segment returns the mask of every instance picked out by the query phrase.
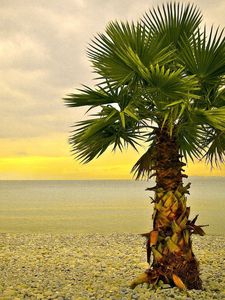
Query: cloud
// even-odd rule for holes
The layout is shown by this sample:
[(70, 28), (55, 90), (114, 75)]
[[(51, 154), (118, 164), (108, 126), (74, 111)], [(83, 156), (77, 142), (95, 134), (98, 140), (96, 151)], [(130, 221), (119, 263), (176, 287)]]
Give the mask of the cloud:
[[(0, 97), (1, 122), (0, 137), (12, 137), (17, 138), (39, 136), (43, 136), (52, 132), (66, 133), (69, 129), (69, 125), (81, 118), (86, 109), (69, 109), (64, 106), (60, 98), (82, 84), (93, 84), (92, 80), (93, 76), (85, 51), (89, 42), (97, 32), (102, 32), (109, 20), (129, 20), (138, 18), (154, 4), (158, 4), (165, 1), (148, 1), (142, 0), (138, 1), (130, 0), (110, 0), (106, 1), (100, 0), (69, 0), (65, 1), (25, 0), (2, 0), (0, 15), (1, 19), (0, 28), (0, 36), (1, 40), (0, 55), (1, 66)], [(202, 9), (206, 22), (224, 25), (223, 12), (225, 8), (224, 1), (199, 1), (194, 2)]]

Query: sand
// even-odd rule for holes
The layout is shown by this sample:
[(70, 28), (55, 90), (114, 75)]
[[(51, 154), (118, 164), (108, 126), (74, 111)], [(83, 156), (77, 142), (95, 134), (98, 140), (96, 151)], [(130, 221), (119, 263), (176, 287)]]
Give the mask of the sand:
[(153, 290), (147, 284), (141, 285), (132, 290), (129, 287), (130, 282), (147, 268), (145, 253), (144, 238), (134, 234), (65, 234), (7, 234), (1, 233), (0, 238), (0, 299), (8, 300), (31, 299), (71, 299), (75, 300), (88, 299), (120, 299), (124, 300), (133, 299), (218, 299), (225, 299), (225, 262), (225, 236), (217, 236), (193, 237), (193, 243), (194, 251), (200, 263), (204, 290), (200, 291), (194, 290), (186, 292), (166, 286)]

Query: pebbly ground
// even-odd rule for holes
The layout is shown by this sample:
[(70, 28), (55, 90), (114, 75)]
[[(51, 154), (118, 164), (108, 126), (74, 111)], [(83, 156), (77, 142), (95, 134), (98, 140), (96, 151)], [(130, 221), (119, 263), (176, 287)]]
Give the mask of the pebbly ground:
[(204, 291), (192, 290), (184, 293), (175, 288), (170, 288), (166, 286), (153, 290), (145, 284), (137, 287), (133, 290), (129, 289), (129, 284), (135, 277), (146, 269), (144, 238), (134, 234), (68, 234), (64, 235), (38, 234), (7, 234), (1, 233), (0, 238), (0, 300), (39, 299), (71, 299), (75, 300), (96, 299), (126, 300), (131, 299), (187, 299), (221, 299), (225, 299), (225, 237), (219, 236), (193, 237), (194, 251), (200, 262)]

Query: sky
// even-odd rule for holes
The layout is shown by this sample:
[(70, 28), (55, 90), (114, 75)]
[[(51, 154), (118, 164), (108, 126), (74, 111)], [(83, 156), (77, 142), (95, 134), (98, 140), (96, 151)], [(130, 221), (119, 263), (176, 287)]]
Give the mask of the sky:
[[(71, 154), (68, 142), (69, 133), (74, 122), (85, 119), (86, 108), (69, 108), (64, 106), (62, 99), (65, 95), (73, 92), (83, 84), (93, 86), (93, 75), (91, 67), (86, 55), (86, 51), (88, 44), (97, 33), (103, 32), (108, 22), (112, 20), (136, 20), (151, 7), (165, 1), (129, 0), (28, 0), (0, 0), (0, 38), (1, 42), (0, 51), (0, 107), (1, 115), (0, 138), (0, 180), (49, 179), (69, 180), (98, 179), (131, 179), (130, 169), (144, 150), (140, 148), (140, 154), (132, 150), (126, 150), (123, 154), (107, 151), (103, 156), (89, 164), (83, 165), (74, 159)], [(205, 0), (193, 1), (202, 11), (204, 18), (203, 23), (224, 27), (224, 21), (225, 1), (221, 0), (209, 1)], [(188, 175), (197, 176), (225, 176), (225, 167), (211, 171), (209, 166), (205, 167), (203, 163), (194, 163), (189, 162), (187, 170)]]

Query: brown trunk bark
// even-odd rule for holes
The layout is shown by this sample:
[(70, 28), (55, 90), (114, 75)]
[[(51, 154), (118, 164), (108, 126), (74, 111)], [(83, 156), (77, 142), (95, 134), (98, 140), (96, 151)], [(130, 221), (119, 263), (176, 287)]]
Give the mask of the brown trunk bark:
[[(167, 129), (163, 128), (157, 132), (156, 151), (156, 163), (154, 168), (156, 173), (156, 186), (151, 189), (155, 190), (153, 221), (153, 228), (147, 242), (147, 247), (148, 255), (153, 252), (153, 261), (150, 269), (146, 271), (149, 282), (156, 283), (161, 280), (172, 285), (176, 285), (180, 288), (195, 289), (202, 289), (202, 283), (199, 274), (199, 270), (198, 263), (193, 253), (192, 249), (191, 234), (199, 227), (194, 224), (196, 220), (190, 221), (188, 220), (190, 208), (186, 206), (186, 197), (190, 184), (185, 187), (183, 184), (183, 177), (187, 177), (183, 172), (182, 167), (186, 165), (181, 161), (181, 157), (175, 137), (169, 135)], [(200, 232), (204, 232), (199, 228)]]

